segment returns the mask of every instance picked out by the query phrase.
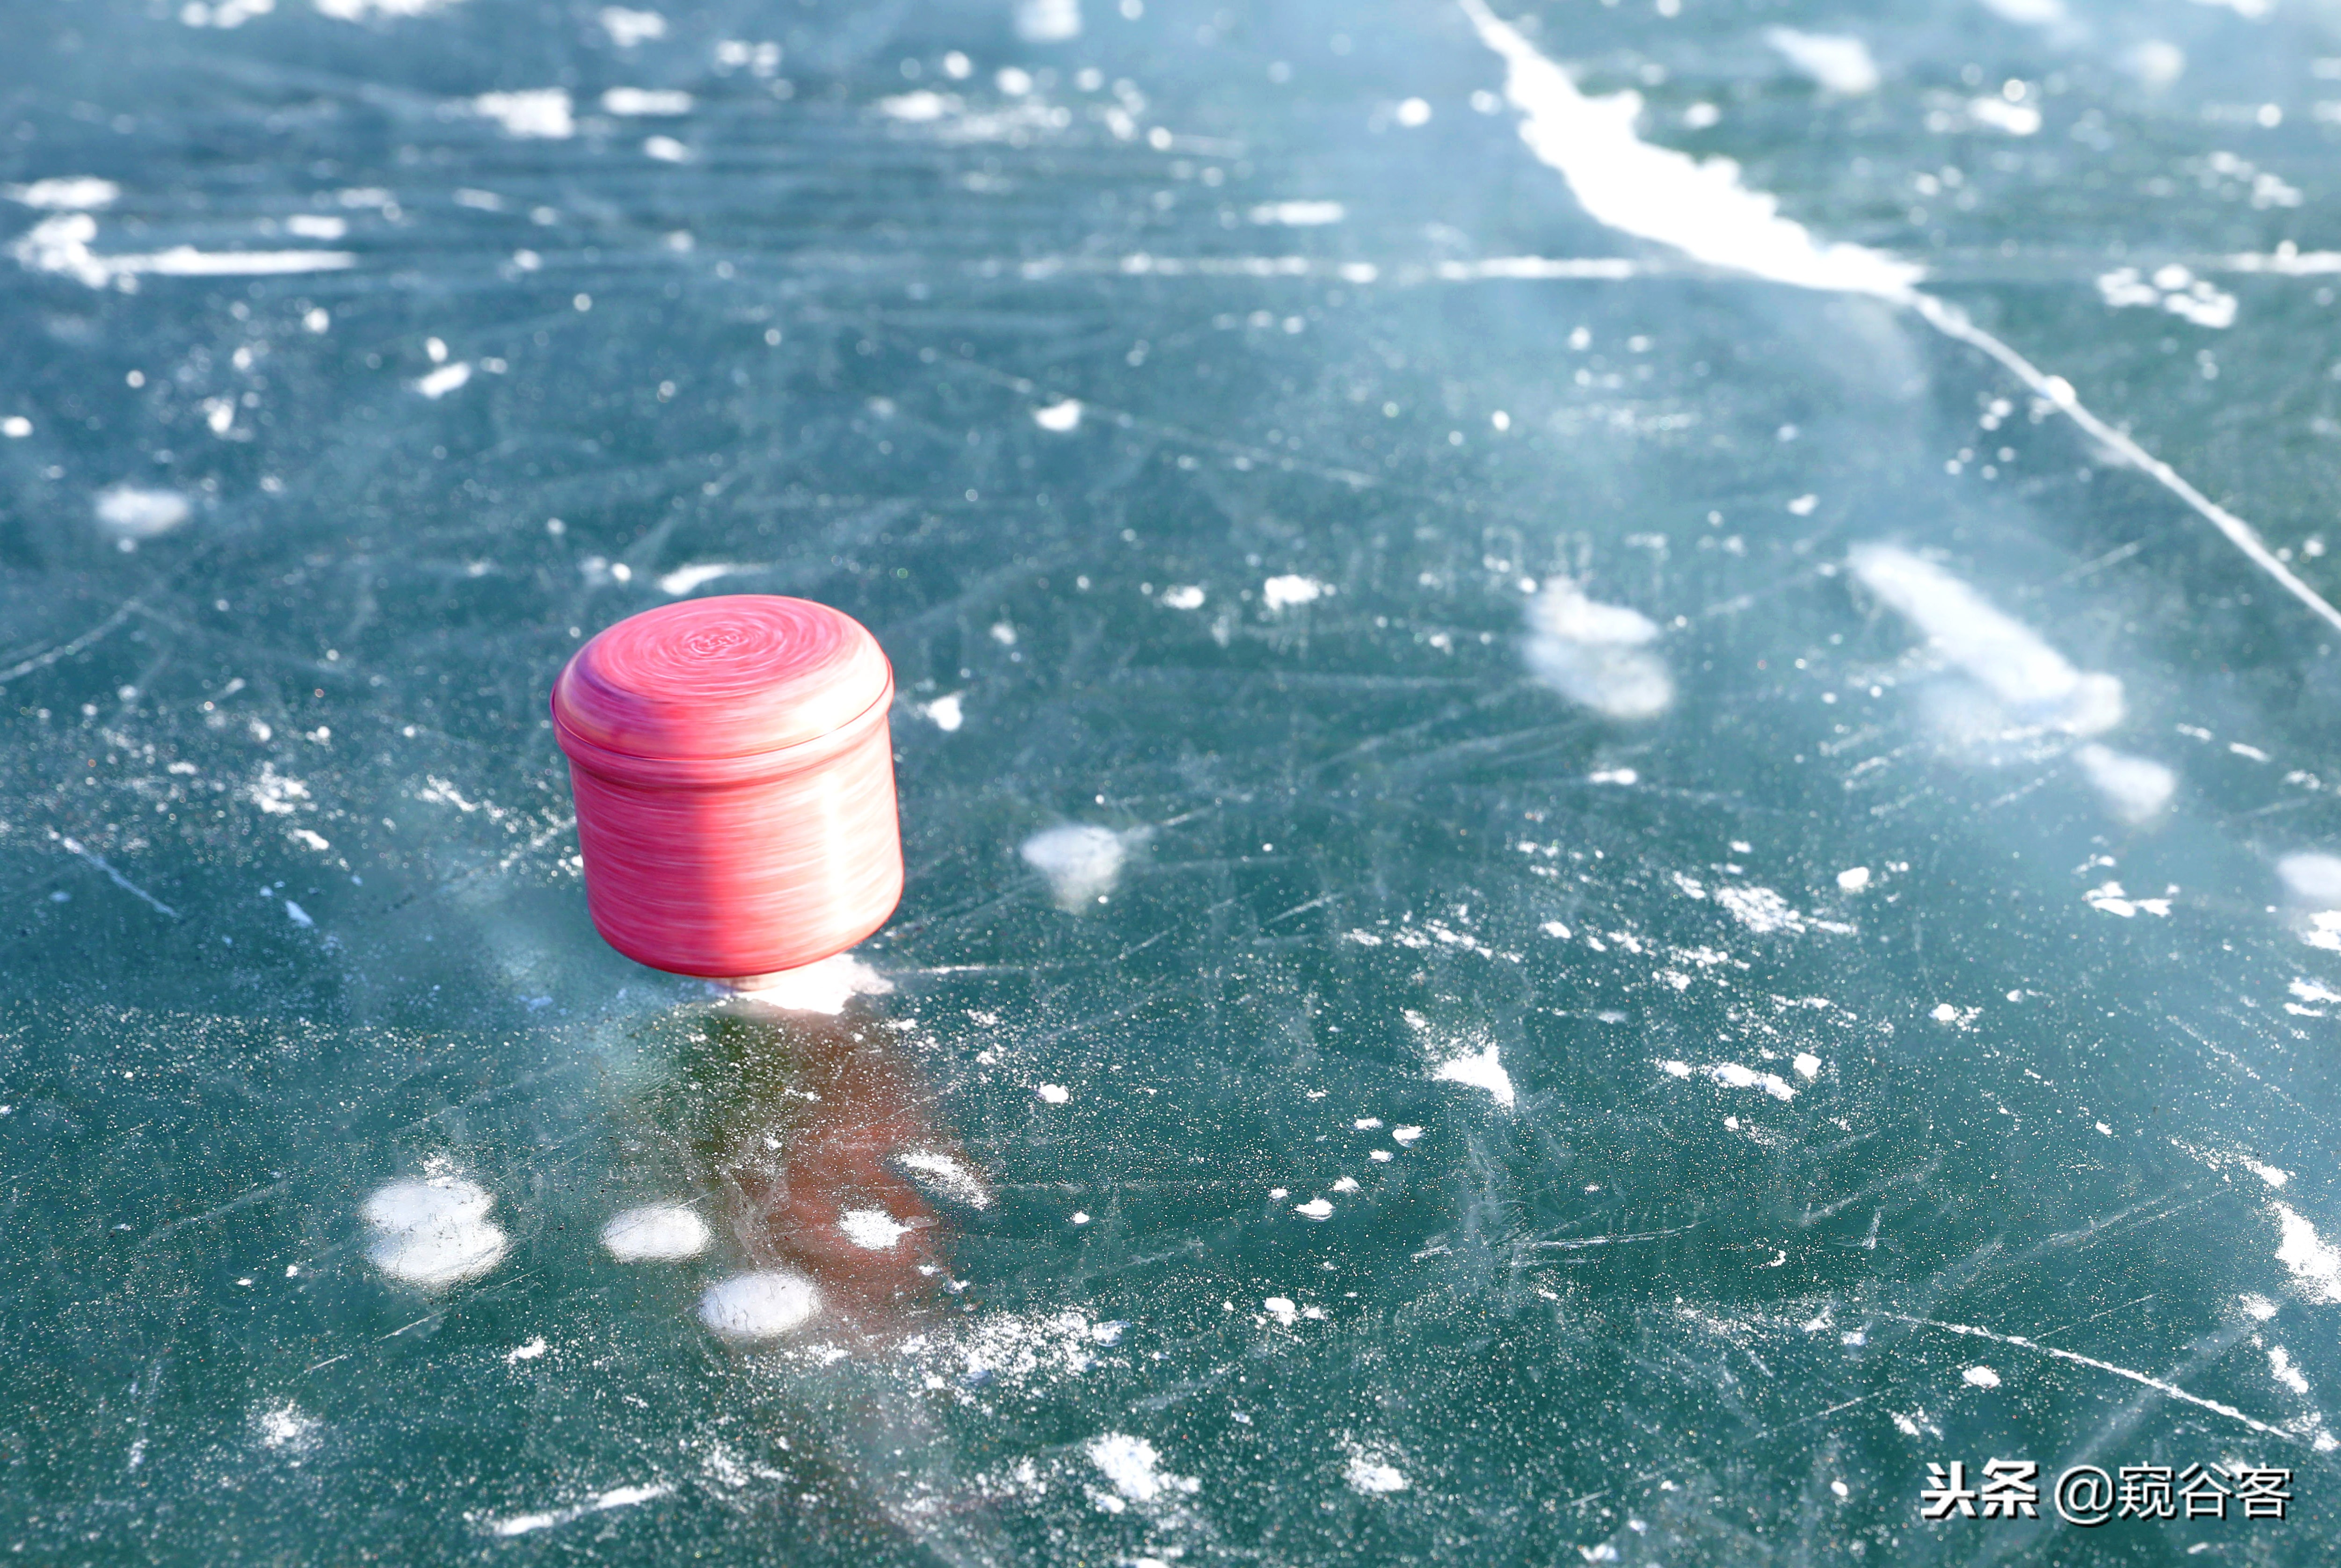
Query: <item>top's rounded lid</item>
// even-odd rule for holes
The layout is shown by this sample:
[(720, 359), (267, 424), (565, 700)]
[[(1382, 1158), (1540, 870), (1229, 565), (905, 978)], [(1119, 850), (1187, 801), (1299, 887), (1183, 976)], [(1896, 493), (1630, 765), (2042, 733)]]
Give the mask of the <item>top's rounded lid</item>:
[(576, 736), (612, 750), (647, 758), (710, 759), (750, 756), (817, 739), (867, 711), (887, 690), (892, 669), (873, 636), (852, 618), (823, 605), (780, 595), (730, 595), (694, 600), (642, 612), (603, 630), (580, 648), (556, 681), (552, 703), (558, 722)]

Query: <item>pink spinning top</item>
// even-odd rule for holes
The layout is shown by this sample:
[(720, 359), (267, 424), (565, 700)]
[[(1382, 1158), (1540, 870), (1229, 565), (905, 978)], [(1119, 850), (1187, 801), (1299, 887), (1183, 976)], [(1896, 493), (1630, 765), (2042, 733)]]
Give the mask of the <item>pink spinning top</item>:
[(903, 876), (891, 751), (892, 667), (869, 630), (843, 613), (802, 599), (740, 594), (690, 600), (641, 613), (599, 633), (576, 652), (556, 682), (551, 701), (557, 742), (570, 759), (590, 913), (598, 930), (618, 950), (656, 969), (722, 979), (752, 978), (802, 966), (847, 949), (878, 929), (899, 902)]

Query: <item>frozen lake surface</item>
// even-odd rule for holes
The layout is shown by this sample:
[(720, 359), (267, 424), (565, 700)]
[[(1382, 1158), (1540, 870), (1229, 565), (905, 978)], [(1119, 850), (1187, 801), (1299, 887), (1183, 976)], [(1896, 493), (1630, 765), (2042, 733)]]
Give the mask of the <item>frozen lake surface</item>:
[[(690, 9), (459, 0), (13, 0), (0, 86), (0, 1550), (27, 1560), (1248, 1563), (2332, 1561), (2341, 1473), (2341, 13), (2312, 0), (1201, 4), (1177, 0), (712, 0)], [(547, 690), (582, 636), (654, 604), (734, 590), (815, 597), (868, 623), (891, 655), (910, 889), (892, 925), (856, 952), (745, 1003), (629, 964), (590, 928)], [(2291, 1517), (2061, 1522), (2047, 1484), (2075, 1465), (2293, 1471)], [(2037, 1464), (2041, 1518), (1922, 1520), (1929, 1464)]]

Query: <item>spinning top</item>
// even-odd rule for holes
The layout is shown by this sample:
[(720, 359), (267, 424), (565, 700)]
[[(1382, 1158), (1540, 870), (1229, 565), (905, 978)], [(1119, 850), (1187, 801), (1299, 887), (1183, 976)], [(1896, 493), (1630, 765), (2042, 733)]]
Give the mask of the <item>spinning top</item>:
[(840, 611), (797, 598), (740, 594), (690, 600), (636, 614), (588, 640), (560, 675), (551, 699), (556, 740), (570, 760), (589, 909), (596, 928), (620, 952), (654, 968), (736, 983), (801, 967), (842, 952), (873, 933), (897, 907), (903, 878), (888, 719), (894, 685), (890, 663), (868, 630)]

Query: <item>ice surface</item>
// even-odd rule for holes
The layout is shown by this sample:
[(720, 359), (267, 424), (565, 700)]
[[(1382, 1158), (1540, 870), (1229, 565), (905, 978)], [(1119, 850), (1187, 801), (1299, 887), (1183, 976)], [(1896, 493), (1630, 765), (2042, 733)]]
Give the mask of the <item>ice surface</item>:
[[(0, 1141), (8, 1168), (0, 1548), (33, 1561), (549, 1555), (716, 1563), (2047, 1562), (2076, 1544), (2055, 1523), (1918, 1523), (1928, 1462), (2293, 1464), (2296, 1516), (2132, 1542), (2328, 1562), (2341, 1223), (2330, 1156), (2341, 1006), (2341, 810), (2332, 505), (2336, 18), (2319, 7), (2167, 4), (1188, 5), (1179, 0), (529, 8), (501, 0), (14, 7), (0, 144)], [(729, 591), (805, 594), (862, 618), (891, 657), (909, 883), (899, 916), (863, 948), (744, 997), (630, 964), (593, 930), (546, 689), (583, 639), (640, 609)]]

